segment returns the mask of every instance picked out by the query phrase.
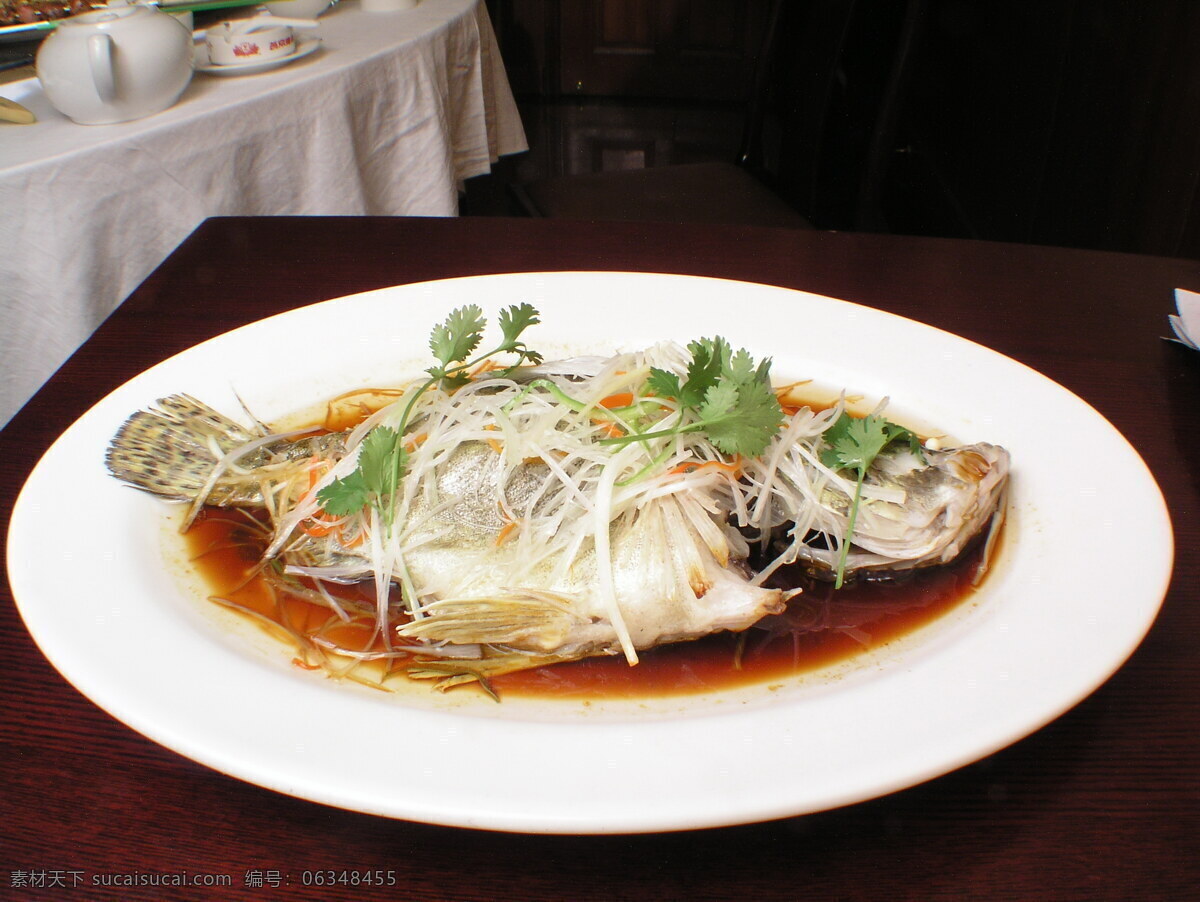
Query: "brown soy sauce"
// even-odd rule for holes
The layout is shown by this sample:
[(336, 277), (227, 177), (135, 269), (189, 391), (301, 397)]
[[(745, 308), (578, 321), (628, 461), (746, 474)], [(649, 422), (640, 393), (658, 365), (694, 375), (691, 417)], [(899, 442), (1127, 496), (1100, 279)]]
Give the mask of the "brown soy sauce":
[[(698, 694), (772, 682), (841, 663), (926, 626), (970, 598), (984, 551), (980, 542), (951, 565), (914, 571), (894, 580), (851, 582), (836, 592), (831, 583), (811, 578), (798, 567), (780, 569), (772, 578), (771, 586), (803, 589), (782, 614), (772, 615), (740, 634), (722, 633), (639, 652), (640, 664), (630, 667), (620, 655), (594, 657), (494, 678), (492, 684), (499, 694), (577, 699), (630, 699)], [(362, 652), (383, 651), (384, 643), (366, 614), (373, 604), (374, 584), (326, 587), (350, 610), (364, 613), (349, 624), (341, 621), (327, 604), (294, 596), (268, 584), (257, 568), (266, 542), (261, 523), (246, 512), (207, 509), (186, 536), (190, 555), (213, 595), (221, 597), (285, 639), (314, 634)], [(354, 669), (361, 681), (386, 688), (388, 681), (402, 679), (405, 660), (360, 664)], [(321, 656), (307, 653), (298, 645), (296, 666), (319, 670)], [(339, 659), (339, 673), (352, 662)]]

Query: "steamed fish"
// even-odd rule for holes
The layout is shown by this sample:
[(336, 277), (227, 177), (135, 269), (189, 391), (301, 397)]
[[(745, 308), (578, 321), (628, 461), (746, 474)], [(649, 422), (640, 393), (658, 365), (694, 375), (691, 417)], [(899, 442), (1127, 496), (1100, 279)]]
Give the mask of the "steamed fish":
[(408, 433), (407, 472), (391, 502), (394, 520), (389, 530), (377, 508), (332, 518), (317, 499), (321, 490), (354, 469), (364, 449), (363, 436), (404, 409), (408, 394), (351, 433), (305, 437), (256, 434), (189, 397), (174, 396), (132, 416), (112, 442), (107, 463), (114, 476), (164, 497), (211, 504), (267, 509), (277, 529), (267, 556), (279, 559), (291, 574), (338, 583), (368, 579), (403, 587), (404, 610), (381, 609), (380, 616), (398, 639), (426, 644), (445, 656), (450, 645), (478, 655), (477, 646), (503, 648), (504, 655), (490, 654), (485, 672), (616, 651), (635, 663), (638, 650), (723, 630), (741, 630), (783, 607), (785, 593), (755, 585), (745, 561), (747, 545), (724, 520), (722, 479), (658, 469), (625, 485), (652, 461), (652, 452), (639, 444), (616, 450), (600, 443), (611, 434), (616, 413), (587, 401), (564, 404), (555, 392), (602, 400), (647, 369), (636, 354), (609, 360), (606, 368), (587, 380), (549, 368), (527, 369), (513, 378), (479, 378), (451, 393), (439, 389), (423, 393)]
[[(457, 310), (430, 342), (440, 365), (347, 433), (275, 433), (258, 421), (247, 427), (186, 396), (174, 396), (132, 416), (111, 442), (106, 463), (115, 477), (162, 497), (190, 503), (189, 522), (206, 505), (249, 507), (264, 511), (273, 535), (264, 555), (288, 576), (322, 584), (374, 581), (375, 623), (389, 650), (413, 657), (412, 675), (442, 677), (445, 685), (597, 654), (623, 654), (632, 665), (641, 650), (721, 631), (742, 631), (783, 608), (792, 593), (764, 585), (774, 569), (795, 562), (840, 580), (950, 562), (998, 517), (1008, 473), (1008, 454), (993, 444), (937, 450), (877, 416), (849, 419), (841, 403), (827, 410), (784, 410), (769, 380), (769, 360), (757, 365), (718, 339), (545, 364), (518, 340), (520, 322), (537, 322), (529, 308), (512, 308), (501, 316), (502, 352), (516, 355), (516, 363), (495, 367), (490, 354), (471, 357), (483, 328), (477, 309)], [(864, 437), (878, 439), (871, 455), (852, 453)], [(456, 329), (476, 332), (456, 343)]]

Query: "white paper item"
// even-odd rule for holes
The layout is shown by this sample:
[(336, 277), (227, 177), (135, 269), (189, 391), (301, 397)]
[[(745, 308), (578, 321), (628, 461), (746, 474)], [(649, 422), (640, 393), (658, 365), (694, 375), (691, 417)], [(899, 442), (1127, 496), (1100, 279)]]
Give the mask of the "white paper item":
[(1178, 314), (1169, 314), (1169, 321), (1176, 338), (1170, 339), (1196, 350), (1200, 350), (1200, 345), (1196, 344), (1200, 339), (1200, 293), (1178, 288), (1174, 290)]

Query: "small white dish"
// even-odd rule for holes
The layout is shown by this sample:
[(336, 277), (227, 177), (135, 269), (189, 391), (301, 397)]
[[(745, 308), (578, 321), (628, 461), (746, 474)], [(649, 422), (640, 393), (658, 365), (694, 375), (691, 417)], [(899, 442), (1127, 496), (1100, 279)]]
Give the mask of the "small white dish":
[(272, 24), (256, 19), (245, 22), (224, 22), (217, 26), (206, 30), (205, 37), (211, 63), (222, 65), (230, 65), (248, 62), (260, 62), (292, 55), (297, 47), (294, 31), (285, 24)]
[(322, 41), (319, 37), (297, 37), (295, 51), (288, 55), (269, 59), (229, 64), (215, 64), (209, 59), (207, 46), (203, 43), (197, 43), (195, 51), (195, 70), (206, 74), (221, 76), (237, 76), (257, 73), (281, 67), (311, 54), (321, 47)]

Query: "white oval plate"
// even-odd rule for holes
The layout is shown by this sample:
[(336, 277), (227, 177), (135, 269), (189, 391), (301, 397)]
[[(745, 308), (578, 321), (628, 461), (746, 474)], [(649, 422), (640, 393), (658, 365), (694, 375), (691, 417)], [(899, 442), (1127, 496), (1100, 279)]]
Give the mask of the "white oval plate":
[[(1009, 358), (938, 329), (850, 303), (770, 286), (680, 276), (612, 273), (552, 273), (487, 276), (395, 287), (309, 306), (221, 335), (155, 366), (107, 396), (64, 433), (34, 469), (14, 508), (8, 546), (10, 582), (26, 624), (46, 656), (85, 696), (136, 730), (189, 758), (253, 783), (330, 805), (418, 821), (512, 831), (578, 833), (657, 831), (732, 824), (805, 813), (864, 800), (932, 778), (998, 750), (1042, 726), (1084, 698), (1120, 666), (1145, 635), (1161, 603), (1172, 567), (1172, 532), (1160, 491), (1136, 452), (1104, 418), (1067, 390)], [(514, 699), (497, 704), (470, 690), (434, 693), (422, 684), (391, 696), (291, 668), (285, 651), (216, 617), (170, 564), (166, 506), (111, 479), (102, 463), (107, 442), (127, 415), (169, 393), (187, 392), (235, 415), (235, 391), (259, 417), (272, 419), (349, 388), (400, 382), (426, 367), (428, 330), (456, 306), (477, 302), (490, 314), (520, 301), (538, 306), (544, 322), (527, 333), (529, 344), (552, 356), (584, 350), (613, 351), (720, 334), (757, 356), (774, 356), (777, 377), (815, 379), (875, 398), (890, 395), (895, 419), (921, 419), (965, 441), (988, 440), (1008, 447), (1014, 462), (1010, 523), (999, 562), (974, 601), (916, 637), (819, 678), (656, 702), (595, 704)], [(75, 530), (68, 521), (75, 510), (105, 511), (105, 529)], [(1064, 466), (1058, 449), (1069, 436), (1071, 447), (1087, 449)], [(1113, 548), (1138, 567), (1111, 567)]]

